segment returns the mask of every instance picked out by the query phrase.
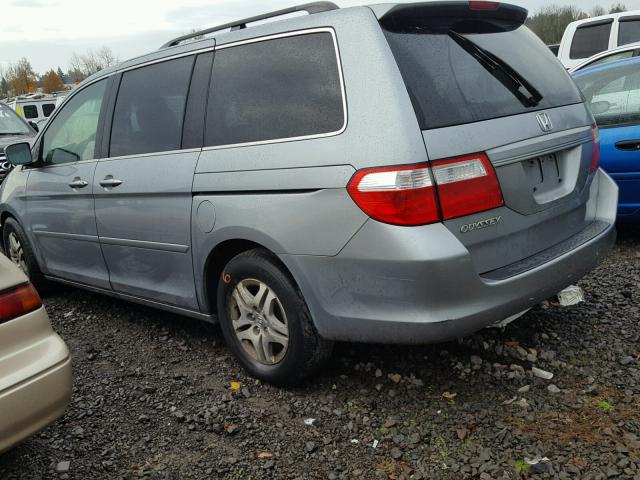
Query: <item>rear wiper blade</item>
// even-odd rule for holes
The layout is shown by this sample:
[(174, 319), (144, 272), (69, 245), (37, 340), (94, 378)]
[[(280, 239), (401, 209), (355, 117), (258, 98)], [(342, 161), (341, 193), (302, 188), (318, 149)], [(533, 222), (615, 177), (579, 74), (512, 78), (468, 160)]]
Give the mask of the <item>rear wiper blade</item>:
[(526, 107), (533, 107), (538, 106), (543, 97), (540, 92), (536, 89), (519, 73), (503, 60), (492, 53), (484, 49), (464, 36), (452, 30), (449, 30), (449, 36), (461, 47), (472, 56), (490, 73), (499, 81)]

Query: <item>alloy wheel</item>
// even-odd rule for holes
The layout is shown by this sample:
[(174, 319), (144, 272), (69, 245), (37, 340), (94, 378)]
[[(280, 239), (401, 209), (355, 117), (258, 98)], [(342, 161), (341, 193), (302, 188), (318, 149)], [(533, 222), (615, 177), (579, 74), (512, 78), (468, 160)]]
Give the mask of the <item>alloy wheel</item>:
[(15, 233), (11, 232), (8, 237), (8, 252), (9, 258), (14, 264), (18, 265), (23, 272), (28, 275), (28, 271), (25, 259), (23, 247), (19, 239)]
[(265, 365), (276, 365), (285, 357), (289, 342), (289, 329), (286, 315), (281, 302), (273, 290), (263, 282), (253, 279), (246, 279), (239, 282), (233, 290), (230, 303), (230, 316), (232, 321), (234, 333), (246, 352), (256, 361)]

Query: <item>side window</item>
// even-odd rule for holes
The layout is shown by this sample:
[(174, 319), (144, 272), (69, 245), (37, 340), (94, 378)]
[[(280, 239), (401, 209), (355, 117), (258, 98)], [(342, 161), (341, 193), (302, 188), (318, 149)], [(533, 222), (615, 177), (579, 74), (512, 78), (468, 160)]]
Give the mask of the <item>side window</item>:
[(176, 150), (180, 149), (181, 145), (185, 106), (194, 59), (193, 55), (152, 65), (125, 72), (122, 77), (113, 117), (109, 155), (113, 157)]
[(597, 123), (600, 127), (622, 126), (640, 123), (640, 71), (634, 65), (623, 68), (615, 68), (576, 78), (578, 86), (582, 89), (594, 115)]
[(585, 59), (608, 49), (611, 29), (613, 23), (611, 19), (610, 21), (587, 24), (578, 28), (575, 33), (571, 47), (570, 54), (570, 59)]
[(636, 16), (631, 17), (620, 17), (619, 24), (618, 45), (623, 45), (640, 41), (640, 17)]
[(90, 160), (95, 158), (95, 142), (98, 123), (107, 81), (106, 79), (91, 85), (74, 95), (49, 125), (44, 134), (42, 146), (42, 160), (48, 164), (59, 164), (84, 160)]
[(337, 132), (344, 126), (345, 116), (337, 55), (332, 35), (328, 32), (304, 34), (218, 49), (215, 54), (207, 114), (205, 142), (207, 146), (227, 145), (283, 139)]
[(43, 113), (45, 117), (49, 117), (51, 115), (55, 108), (55, 104), (43, 104), (42, 107)]
[(23, 108), (24, 117), (27, 119), (31, 119), (38, 118), (38, 113), (37, 106), (35, 105), (24, 105)]

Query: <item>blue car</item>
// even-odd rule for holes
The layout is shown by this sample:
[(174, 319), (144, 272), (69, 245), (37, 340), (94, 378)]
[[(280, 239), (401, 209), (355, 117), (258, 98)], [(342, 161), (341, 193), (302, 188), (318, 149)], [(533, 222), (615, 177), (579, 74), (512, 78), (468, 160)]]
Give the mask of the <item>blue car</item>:
[(600, 130), (601, 152), (601, 166), (615, 180), (619, 187), (618, 222), (640, 223), (640, 56), (629, 59), (613, 62), (584, 69), (573, 74), (574, 79), (582, 91), (590, 106)]

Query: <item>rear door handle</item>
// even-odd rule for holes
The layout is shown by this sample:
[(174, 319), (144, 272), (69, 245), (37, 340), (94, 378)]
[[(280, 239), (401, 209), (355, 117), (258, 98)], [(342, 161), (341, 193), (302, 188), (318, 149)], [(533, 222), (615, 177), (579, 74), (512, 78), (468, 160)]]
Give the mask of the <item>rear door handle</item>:
[(617, 149), (624, 151), (640, 151), (640, 140), (624, 140), (626, 141), (621, 141), (616, 143), (615, 146)]
[(88, 186), (88, 182), (87, 182), (83, 180), (78, 177), (75, 177), (73, 181), (68, 184), (70, 188), (77, 189), (84, 188)]
[(105, 178), (105, 179), (100, 182), (99, 181), (99, 185), (105, 188), (113, 188), (117, 187), (123, 183), (121, 180), (113, 178), (114, 177), (110, 175), (106, 177)]

